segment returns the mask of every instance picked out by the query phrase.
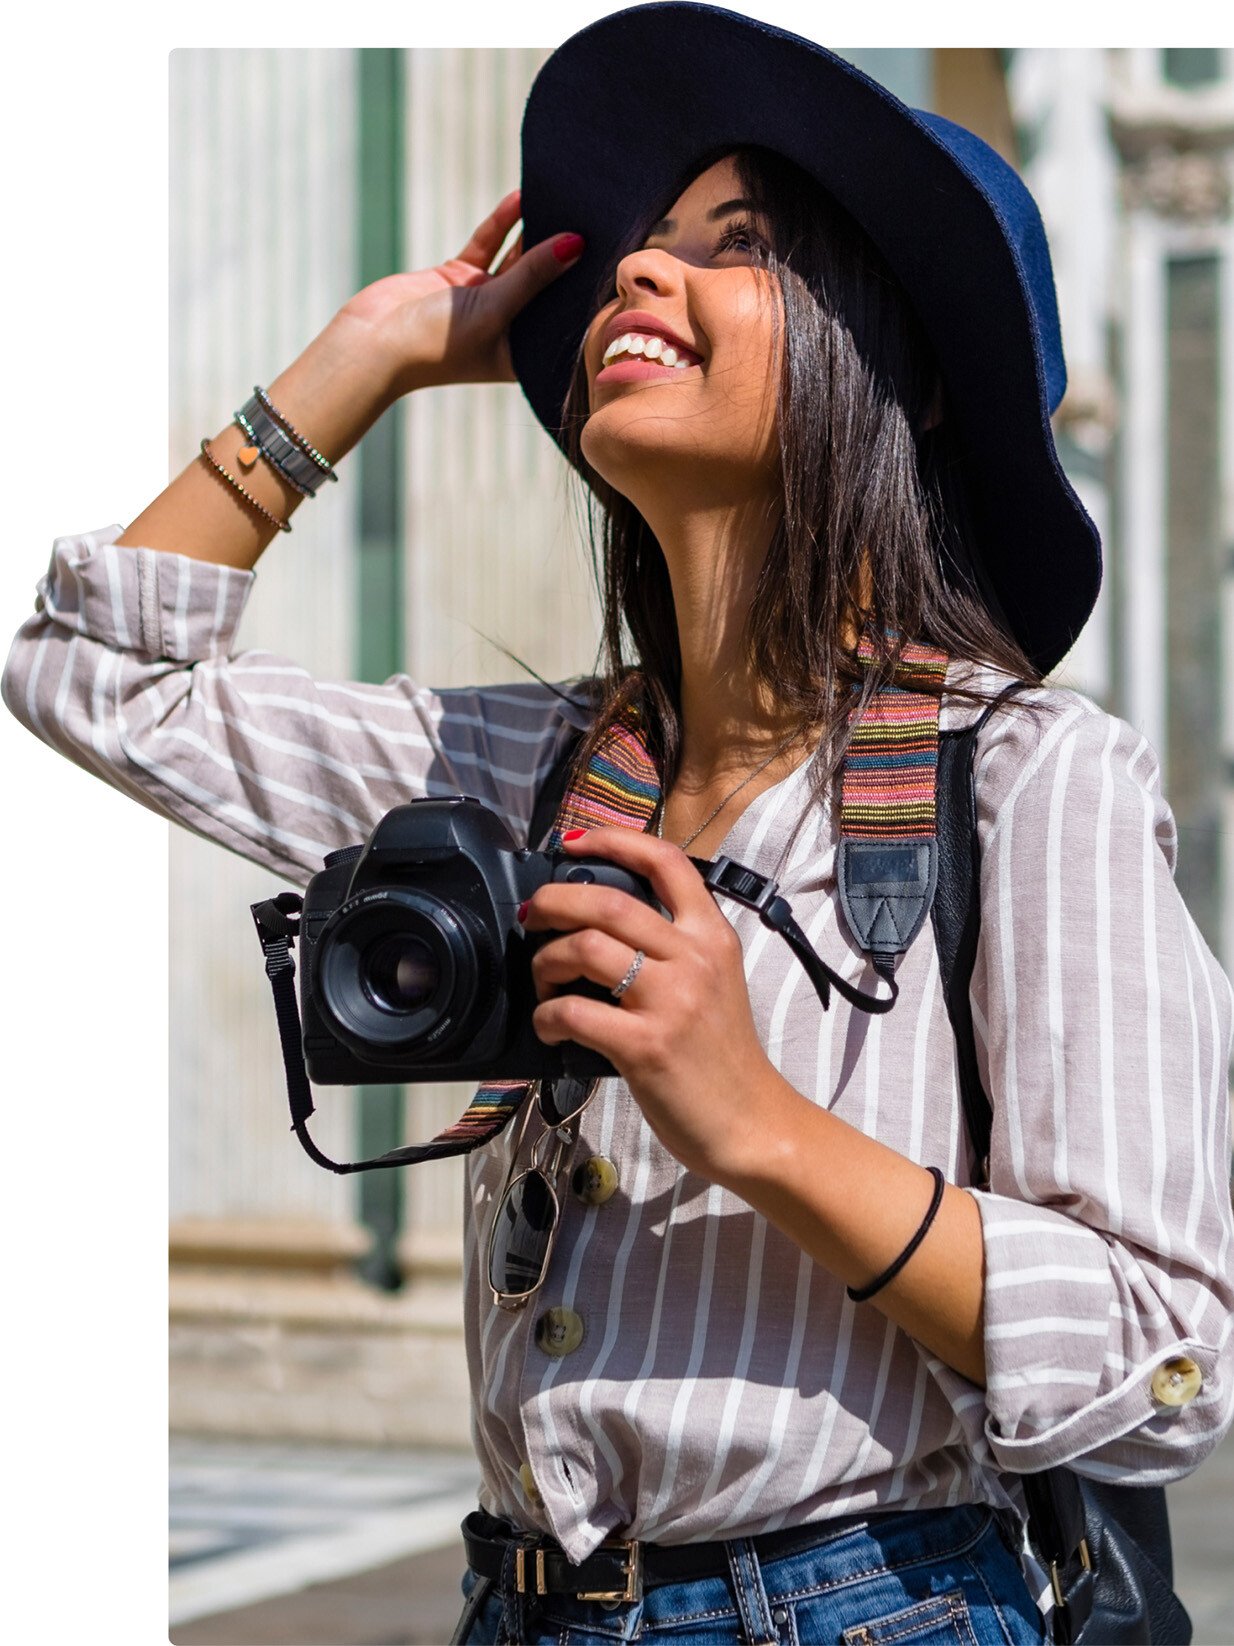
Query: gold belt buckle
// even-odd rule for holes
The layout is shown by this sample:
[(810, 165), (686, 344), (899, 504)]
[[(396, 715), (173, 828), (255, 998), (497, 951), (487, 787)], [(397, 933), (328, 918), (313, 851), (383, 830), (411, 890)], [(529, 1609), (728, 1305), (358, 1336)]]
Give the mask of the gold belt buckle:
[(625, 1551), (625, 1588), (621, 1590), (590, 1592), (577, 1592), (576, 1599), (587, 1600), (631, 1603), (640, 1599), (642, 1594), (642, 1546), (638, 1540), (610, 1539), (601, 1544), (601, 1549), (621, 1549)]
[[(545, 1552), (542, 1546), (534, 1547), (535, 1560), (535, 1587), (533, 1592), (537, 1596), (544, 1596), (548, 1594), (545, 1566)], [(526, 1555), (530, 1552), (525, 1545), (520, 1545), (516, 1551), (515, 1562), (516, 1590), (521, 1595), (527, 1593)]]

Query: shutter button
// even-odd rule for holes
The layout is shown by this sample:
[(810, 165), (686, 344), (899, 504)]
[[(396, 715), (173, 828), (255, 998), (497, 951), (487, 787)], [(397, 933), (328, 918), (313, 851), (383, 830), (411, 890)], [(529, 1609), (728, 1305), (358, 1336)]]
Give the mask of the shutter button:
[(1151, 1390), (1153, 1398), (1162, 1405), (1178, 1408), (1187, 1404), (1200, 1392), (1203, 1382), (1202, 1373), (1194, 1361), (1185, 1355), (1169, 1359), (1156, 1369), (1151, 1380)]

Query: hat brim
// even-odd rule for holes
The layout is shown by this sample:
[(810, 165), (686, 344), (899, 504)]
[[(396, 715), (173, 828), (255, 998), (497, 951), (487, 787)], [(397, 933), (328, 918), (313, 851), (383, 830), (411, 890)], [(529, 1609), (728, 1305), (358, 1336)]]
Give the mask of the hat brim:
[(513, 368), (537, 417), (562, 448), (561, 413), (577, 348), (591, 320), (594, 283), (646, 210), (666, 197), (693, 158), (753, 143), (788, 157), (818, 181), (862, 225), (905, 287), (935, 350), (961, 441), (982, 561), (1020, 645), (1043, 673), (1053, 669), (1071, 647), (1094, 606), (1101, 580), (1101, 539), (1059, 463), (1049, 417), (1065, 383), (1048, 248), (1028, 191), (997, 186), (1006, 164), (963, 128), (912, 110), (848, 62), (794, 34), (719, 7), (668, 0), (613, 13), (572, 36), (544, 63), (528, 95), (522, 126), (522, 211), (526, 246), (566, 227), (585, 236), (580, 261), (524, 306), (509, 328)]

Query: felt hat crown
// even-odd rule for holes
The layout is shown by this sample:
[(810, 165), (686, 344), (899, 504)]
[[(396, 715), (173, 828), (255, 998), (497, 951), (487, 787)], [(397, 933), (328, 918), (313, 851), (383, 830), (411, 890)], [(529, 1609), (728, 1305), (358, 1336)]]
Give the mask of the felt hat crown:
[(564, 450), (561, 415), (575, 356), (589, 323), (594, 284), (647, 209), (665, 197), (697, 157), (753, 143), (785, 155), (817, 180), (866, 231), (905, 288), (934, 349), (965, 457), (966, 481), (984, 570), (1019, 643), (1043, 672), (1058, 665), (1092, 611), (1102, 579), (1100, 537), (1061, 467), (1049, 418), (1063, 397), (1066, 375), (1049, 249), (1037, 205), (1013, 167), (975, 134), (937, 115), (911, 109), (850, 63), (798, 35), (723, 8), (677, 0), (658, 0), (608, 15), (571, 36), (541, 66), (525, 103), (521, 143), (524, 244), (531, 245), (565, 225), (585, 236), (584, 255), (515, 316), (509, 332), (514, 370), (538, 419)]

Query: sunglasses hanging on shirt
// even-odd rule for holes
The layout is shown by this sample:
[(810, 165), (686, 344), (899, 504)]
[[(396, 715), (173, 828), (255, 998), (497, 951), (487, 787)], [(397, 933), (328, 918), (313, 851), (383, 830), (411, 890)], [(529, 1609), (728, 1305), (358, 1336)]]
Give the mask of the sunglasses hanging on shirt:
[[(557, 1186), (562, 1167), (575, 1141), (578, 1120), (599, 1086), (598, 1078), (586, 1081), (569, 1076), (538, 1081), (533, 1086), (535, 1101), (525, 1108), (523, 1127), (511, 1155), (505, 1186), (493, 1217), (487, 1251), (488, 1280), (495, 1304), (510, 1311), (520, 1309), (539, 1288), (547, 1274), (560, 1217), (560, 1203)], [(532, 1149), (530, 1166), (515, 1177), (514, 1164), (521, 1154), (529, 1117), (537, 1112), (544, 1126)]]

